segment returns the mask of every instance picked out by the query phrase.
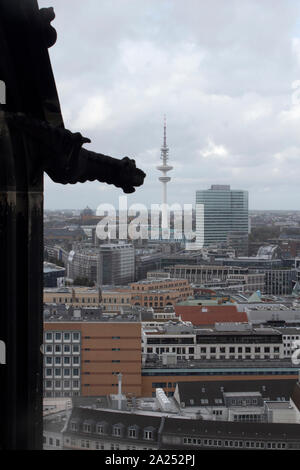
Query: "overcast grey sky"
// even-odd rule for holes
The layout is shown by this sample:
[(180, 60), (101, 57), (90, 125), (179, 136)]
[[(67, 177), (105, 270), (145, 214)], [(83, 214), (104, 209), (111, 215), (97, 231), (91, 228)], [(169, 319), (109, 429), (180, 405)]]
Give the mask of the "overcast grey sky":
[[(137, 165), (147, 173), (145, 185), (128, 198), (129, 204), (138, 202), (148, 205), (161, 202), (162, 191), (156, 166), (159, 162), (163, 133), (163, 115), (167, 115), (167, 138), (170, 151), (170, 164), (174, 166), (168, 188), (168, 203), (194, 203), (196, 190), (209, 188), (211, 184), (229, 184), (235, 189), (249, 190), (250, 209), (300, 209), (300, 3), (296, 0), (47, 0), (39, 0), (40, 7), (53, 6), (57, 15), (53, 23), (59, 38), (50, 53), (66, 127), (91, 138), (92, 142), (86, 148), (119, 158), (127, 155), (136, 159)], [(87, 205), (95, 209), (102, 202), (118, 203), (118, 197), (124, 194), (120, 189), (97, 182), (64, 186), (53, 183), (46, 175), (45, 180), (45, 208), (83, 208)]]

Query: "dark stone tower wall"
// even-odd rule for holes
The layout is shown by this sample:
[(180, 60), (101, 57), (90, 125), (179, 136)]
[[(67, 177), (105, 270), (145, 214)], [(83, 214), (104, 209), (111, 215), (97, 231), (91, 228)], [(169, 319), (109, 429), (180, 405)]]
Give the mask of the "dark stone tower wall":
[(51, 112), (47, 107), (51, 99), (44, 94), (44, 89), (51, 93), (51, 83), (54, 83), (47, 49), (38, 38), (39, 32), (38, 5), (35, 0), (0, 0), (0, 79), (4, 81), (6, 86), (6, 104), (0, 107), (0, 340), (4, 341), (6, 346), (6, 365), (0, 364), (0, 401), (1, 405), (0, 428), (0, 449), (42, 449), (42, 355), (40, 351), (43, 327), (42, 317), (43, 211), (43, 174), (40, 149), (21, 131), (11, 126), (7, 118), (7, 113), (20, 112), (45, 121)]
[(38, 191), (27, 192), (10, 189), (6, 192), (1, 189), (0, 194), (0, 246), (1, 252), (0, 275), (1, 317), (0, 336), (6, 345), (6, 365), (0, 365), (0, 395), (1, 409), (0, 432), (0, 444), (2, 449), (37, 449), (42, 448), (42, 369), (40, 347), (42, 343), (42, 268), (41, 264), (43, 235), (42, 227), (43, 193)]

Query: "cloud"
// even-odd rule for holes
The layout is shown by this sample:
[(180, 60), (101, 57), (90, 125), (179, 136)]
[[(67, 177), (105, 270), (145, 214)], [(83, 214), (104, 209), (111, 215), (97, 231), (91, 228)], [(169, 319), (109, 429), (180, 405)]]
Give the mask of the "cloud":
[[(206, 189), (215, 183), (231, 184), (233, 188), (250, 190), (250, 207), (263, 208), (269, 203), (271, 208), (297, 208), (300, 195), (299, 180), (300, 128), (300, 32), (299, 27), (300, 5), (292, 0), (245, 0), (241, 2), (234, 0), (190, 0), (186, 2), (175, 0), (72, 0), (72, 9), (68, 0), (51, 0), (57, 15), (54, 24), (58, 32), (58, 42), (50, 51), (66, 127), (74, 131), (81, 131), (93, 141), (87, 148), (115, 157), (132, 156), (147, 174), (144, 186), (131, 196), (132, 201), (149, 204), (160, 202), (161, 188), (156, 167), (159, 163), (163, 132), (163, 115), (167, 114), (167, 137), (170, 150), (170, 163), (174, 168), (169, 174), (172, 179), (168, 187), (169, 202), (194, 203), (196, 189)], [(98, 206), (100, 196), (107, 202), (115, 202), (122, 191), (111, 186), (101, 185), (107, 189), (99, 191), (99, 183), (62, 187), (48, 181), (46, 185), (46, 207), (59, 207), (62, 201), (72, 207)], [(48, 0), (39, 0), (40, 6), (48, 6)], [(269, 188), (267, 198), (262, 188)]]
[(228, 150), (222, 145), (216, 145), (211, 138), (208, 138), (206, 147), (201, 150), (199, 150), (199, 154), (204, 158), (223, 158), (227, 156), (228, 154)]
[(105, 97), (100, 95), (96, 95), (89, 98), (83, 107), (79, 112), (77, 117), (73, 125), (75, 127), (90, 131), (96, 129), (107, 121), (110, 116), (112, 112), (106, 102)]

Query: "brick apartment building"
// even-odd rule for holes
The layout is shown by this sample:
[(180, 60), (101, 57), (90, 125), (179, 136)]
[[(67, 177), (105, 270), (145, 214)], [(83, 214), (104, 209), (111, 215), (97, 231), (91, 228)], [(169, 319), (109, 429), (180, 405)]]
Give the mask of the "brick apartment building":
[(193, 295), (193, 290), (187, 281), (182, 279), (164, 279), (166, 280), (144, 281), (130, 284), (130, 287), (115, 287), (111, 289), (101, 289), (82, 287), (47, 289), (44, 290), (44, 302), (49, 303), (64, 304), (79, 307), (97, 307), (101, 306), (105, 311), (120, 311), (122, 307), (129, 307), (133, 305), (145, 307), (150, 307), (156, 310), (169, 306), (174, 305), (178, 302), (186, 300), (188, 297)]
[(166, 278), (168, 279), (154, 280), (145, 280), (130, 284), (132, 295), (132, 305), (152, 308), (156, 310), (172, 305), (174, 306), (179, 302), (186, 300), (189, 296), (193, 296), (193, 290), (188, 281), (184, 279), (174, 279)]
[(141, 395), (141, 324), (131, 319), (115, 322), (80, 320), (73, 317), (66, 321), (56, 321), (52, 319), (44, 322), (44, 396), (47, 397), (80, 395), (84, 396), (93, 395), (105, 395), (117, 392), (118, 382), (117, 373), (123, 373), (123, 391), (127, 394)]
[(99, 308), (101, 306), (104, 311), (119, 312), (123, 306), (130, 307), (132, 303), (131, 301), (132, 293), (129, 288), (114, 288), (111, 290), (100, 290), (94, 288), (80, 287), (75, 287), (73, 288), (49, 289), (44, 289), (44, 303), (50, 303), (70, 305), (78, 308), (93, 307)]

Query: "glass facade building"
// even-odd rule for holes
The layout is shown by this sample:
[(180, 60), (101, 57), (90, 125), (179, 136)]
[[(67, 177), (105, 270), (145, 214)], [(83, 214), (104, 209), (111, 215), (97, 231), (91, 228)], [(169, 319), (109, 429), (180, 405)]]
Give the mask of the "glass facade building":
[[(231, 190), (229, 185), (212, 185), (210, 189), (206, 190), (200, 190), (196, 192), (196, 243), (197, 243), (197, 234), (201, 234), (201, 241), (204, 241), (204, 246), (225, 242), (226, 243), (228, 239), (228, 235), (234, 232), (243, 235), (248, 234), (249, 224), (248, 191), (238, 190)], [(203, 215), (197, 219), (197, 214), (200, 210)], [(202, 227), (197, 226), (201, 223)]]

